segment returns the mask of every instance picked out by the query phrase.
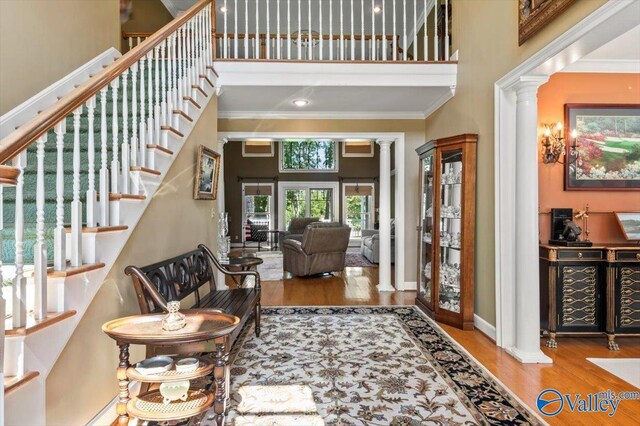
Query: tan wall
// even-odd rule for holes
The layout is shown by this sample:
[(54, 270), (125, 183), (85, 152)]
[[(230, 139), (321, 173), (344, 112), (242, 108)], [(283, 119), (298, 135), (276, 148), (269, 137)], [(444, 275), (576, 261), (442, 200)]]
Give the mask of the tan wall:
[[(560, 164), (542, 164), (542, 150), (539, 148), (539, 204), (541, 213), (539, 224), (541, 242), (548, 242), (551, 232), (551, 218), (549, 212), (551, 208), (573, 208), (574, 212), (581, 210), (588, 204), (591, 212), (588, 222), (590, 232), (589, 239), (594, 242), (615, 243), (622, 243), (626, 241), (613, 212), (618, 211), (636, 211), (640, 206), (640, 193), (625, 191), (564, 191), (565, 167)], [(549, 123), (564, 122), (564, 105), (568, 103), (622, 104), (640, 104), (640, 73), (626, 74), (557, 73), (545, 84), (540, 87), (538, 94), (538, 123)], [(543, 136), (543, 128), (539, 127), (539, 141)], [(583, 226), (583, 221), (577, 220), (578, 224)]]
[[(172, 16), (160, 0), (133, 0), (131, 16), (127, 22), (123, 23), (121, 28), (123, 32), (154, 32), (161, 28), (172, 20)], [(122, 40), (122, 52), (128, 51), (128, 42)]]
[(494, 83), (508, 72), (604, 3), (607, 0), (581, 0), (570, 7), (560, 16), (522, 46), (518, 48), (518, 1), (490, 0), (454, 0), (452, 5), (453, 15), (453, 50), (459, 49), (458, 79), (455, 97), (427, 119), (425, 128), (427, 140), (463, 133), (478, 133), (476, 241), (476, 263), (475, 312), (491, 324), (495, 324), (494, 211)]
[[(217, 100), (212, 99), (145, 212), (113, 267), (47, 379), (46, 385), (47, 411), (47, 423), (53, 425), (74, 425), (85, 424), (103, 408), (117, 393), (117, 383), (115, 373), (118, 352), (114, 342), (101, 331), (101, 324), (118, 317), (140, 313), (131, 281), (122, 271), (130, 264), (142, 266), (175, 256), (195, 248), (200, 242), (214, 247), (216, 222), (211, 216), (212, 209), (217, 209), (217, 201), (193, 200), (193, 190), (197, 147), (202, 144), (218, 151), (216, 134)], [(138, 361), (144, 357), (144, 350), (140, 347), (132, 347), (131, 360)]]
[(119, 0), (1, 0), (0, 8), (0, 115), (5, 113), (109, 48), (120, 46)]
[[(255, 120), (219, 119), (218, 124), (219, 132), (309, 132), (318, 133), (365, 132), (369, 133), (384, 132), (405, 132), (405, 157), (406, 161), (405, 170), (405, 254), (405, 281), (416, 281), (416, 257), (409, 254), (415, 253), (417, 242), (415, 227), (417, 223), (417, 193), (418, 171), (417, 158), (414, 150), (425, 142), (424, 135), (424, 120), (286, 120), (282, 119), (270, 120)], [(378, 174), (378, 170), (372, 172)]]

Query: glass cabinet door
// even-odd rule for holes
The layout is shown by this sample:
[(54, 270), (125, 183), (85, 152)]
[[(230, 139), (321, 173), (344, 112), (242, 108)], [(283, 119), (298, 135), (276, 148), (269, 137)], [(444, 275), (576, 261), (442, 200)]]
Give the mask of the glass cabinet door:
[(420, 246), (420, 260), (419, 286), (420, 295), (428, 306), (433, 310), (432, 258), (433, 252), (432, 247), (434, 215), (434, 158), (433, 152), (421, 159), (421, 186), (422, 190), (420, 203), (421, 207), (420, 219), (421, 231), (420, 235), (421, 241)]
[(438, 308), (460, 314), (461, 280), (460, 270), (461, 260), (462, 222), (462, 180), (463, 174), (462, 149), (442, 151), (439, 170), (441, 174), (440, 181), (439, 254), (439, 271)]

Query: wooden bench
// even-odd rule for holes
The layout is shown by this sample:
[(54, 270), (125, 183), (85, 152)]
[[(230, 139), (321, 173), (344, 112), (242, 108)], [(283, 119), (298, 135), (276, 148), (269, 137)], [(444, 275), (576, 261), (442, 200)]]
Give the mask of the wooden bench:
[[(254, 314), (256, 335), (260, 336), (260, 304), (261, 288), (259, 274), (255, 271), (230, 271), (219, 262), (207, 246), (200, 244), (197, 249), (173, 258), (140, 268), (135, 266), (129, 266), (125, 269), (125, 273), (132, 278), (142, 314), (167, 311), (166, 307), (167, 301), (182, 300), (192, 295), (196, 302), (190, 309), (218, 309), (240, 318), (240, 325), (231, 336), (229, 344), (233, 343), (242, 330), (247, 320)], [(212, 265), (226, 276), (235, 277), (234, 281), (238, 283), (237, 288), (226, 290), (217, 290)], [(254, 276), (255, 284), (252, 288), (248, 288), (244, 285), (248, 276)], [(203, 287), (208, 285), (209, 292), (202, 297), (199, 290)]]

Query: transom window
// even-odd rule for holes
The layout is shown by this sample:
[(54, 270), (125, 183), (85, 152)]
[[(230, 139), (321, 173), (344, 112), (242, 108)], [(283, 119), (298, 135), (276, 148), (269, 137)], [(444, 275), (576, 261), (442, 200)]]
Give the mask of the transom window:
[(322, 172), (338, 172), (338, 166), (336, 142), (331, 140), (283, 140), (280, 144), (280, 172), (286, 172), (309, 171)]

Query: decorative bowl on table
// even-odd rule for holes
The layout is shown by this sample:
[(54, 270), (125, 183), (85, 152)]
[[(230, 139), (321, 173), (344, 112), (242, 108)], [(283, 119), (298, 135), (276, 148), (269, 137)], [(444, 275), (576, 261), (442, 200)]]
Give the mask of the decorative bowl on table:
[(196, 371), (199, 366), (200, 362), (199, 358), (190, 357), (188, 358), (183, 358), (177, 361), (175, 365), (176, 372), (184, 373)]
[(178, 400), (186, 401), (188, 397), (188, 393), (190, 386), (190, 381), (186, 380), (187, 381), (171, 382), (161, 383), (159, 389), (160, 393), (163, 397), (163, 403), (166, 405), (173, 401)]
[(147, 375), (159, 374), (169, 370), (172, 368), (174, 363), (172, 358), (168, 356), (157, 356), (150, 358), (146, 359), (138, 363), (135, 368), (139, 373)]

